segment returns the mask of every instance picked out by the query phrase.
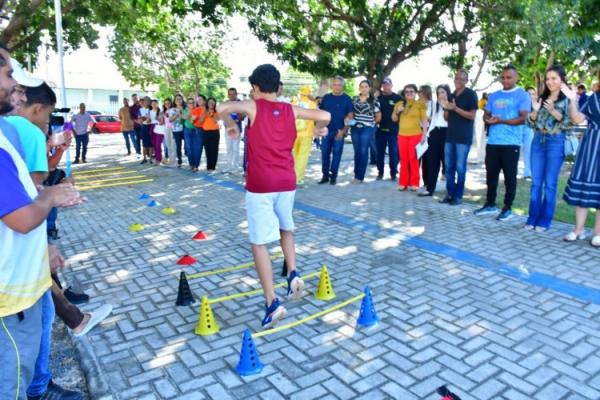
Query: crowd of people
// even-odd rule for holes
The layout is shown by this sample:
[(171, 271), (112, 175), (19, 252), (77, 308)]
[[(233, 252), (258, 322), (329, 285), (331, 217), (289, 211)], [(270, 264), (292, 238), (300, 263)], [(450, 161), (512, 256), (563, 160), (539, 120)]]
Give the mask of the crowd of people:
[[(73, 185), (72, 177), (57, 167), (72, 139), (72, 132), (57, 131), (51, 132), (50, 117), (56, 106), (56, 95), (45, 82), (27, 75), (16, 61), (12, 59), (6, 47), (0, 43), (0, 186), (4, 189), (0, 201), (0, 357), (1, 370), (0, 399), (56, 399), (75, 400), (84, 398), (80, 392), (66, 389), (53, 382), (49, 364), (52, 324), (56, 313), (76, 338), (83, 336), (110, 314), (112, 307), (107, 303), (90, 312), (81, 311), (77, 305), (88, 302), (89, 296), (70, 287), (63, 289), (57, 272), (66, 265), (56, 242), (58, 235), (56, 224), (59, 208), (76, 206), (85, 200)], [(76, 142), (84, 145), (83, 158), (85, 162), (85, 142), (79, 137), (81, 122), (75, 117)]]

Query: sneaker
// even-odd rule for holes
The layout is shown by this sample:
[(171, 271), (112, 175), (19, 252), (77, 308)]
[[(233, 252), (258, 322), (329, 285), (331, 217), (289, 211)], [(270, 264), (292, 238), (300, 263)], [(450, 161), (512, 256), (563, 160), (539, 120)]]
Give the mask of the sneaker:
[(549, 229), (544, 227), (538, 226), (536, 226), (535, 229), (536, 232), (541, 233), (545, 232)]
[(142, 164), (142, 165), (147, 163), (148, 161), (145, 159), (143, 159), (140, 164)]
[(449, 204), (453, 206), (459, 205), (463, 203), (462, 199), (452, 199)]
[(66, 288), (63, 293), (66, 298), (73, 304), (83, 304), (89, 302), (89, 296), (83, 292), (79, 293), (73, 291), (71, 287)]
[(262, 325), (263, 329), (269, 329), (273, 327), (273, 326), (287, 315), (287, 310), (282, 306), (277, 298), (274, 299), (269, 307), (265, 306), (265, 316), (262, 321)]
[(390, 177), (390, 180), (393, 181), (397, 181), (397, 177), (398, 176), (394, 175)]
[(498, 215), (496, 218), (497, 221), (506, 221), (512, 218), (513, 216), (512, 211), (509, 209), (503, 209)]
[(442, 204), (450, 204), (452, 202), (452, 198), (448, 196), (445, 196), (444, 198), (439, 201)]
[(302, 296), (303, 292), (304, 282), (299, 276), (295, 270), (290, 273), (290, 275), (287, 279), (288, 287), (287, 293), (287, 297), (293, 300), (298, 300)]
[(531, 231), (535, 230), (535, 226), (527, 224), (524, 227), (525, 230), (527, 231)]
[(329, 178), (327, 178), (323, 177), (318, 183), (319, 184), (324, 184), (329, 182)]
[(383, 174), (379, 174), (376, 178), (377, 181), (381, 181), (383, 178)]
[(48, 384), (46, 392), (40, 396), (27, 396), (27, 400), (83, 400), (83, 395), (79, 392), (65, 389), (56, 384), (51, 380)]
[(75, 159), (73, 162), (73, 164), (79, 164), (80, 163), (79, 159)]
[(482, 207), (474, 211), (474, 215), (479, 216), (495, 214), (499, 211), (497, 207), (492, 205), (487, 205), (487, 204)]
[(87, 163), (86, 159), (82, 159), (82, 163)]
[(579, 240), (585, 240), (586, 238), (585, 232), (584, 232), (580, 234), (576, 234), (575, 232), (571, 231), (565, 237), (564, 235), (563, 241), (568, 242), (573, 242)]
[(336, 179), (331, 179), (329, 182), (329, 184), (333, 186), (334, 185), (336, 185)]
[(85, 335), (98, 324), (104, 320), (112, 311), (112, 306), (108, 304), (105, 304), (94, 311), (88, 314), (90, 317), (86, 326), (82, 330), (82, 331), (78, 333), (74, 333), (74, 337), (80, 337)]

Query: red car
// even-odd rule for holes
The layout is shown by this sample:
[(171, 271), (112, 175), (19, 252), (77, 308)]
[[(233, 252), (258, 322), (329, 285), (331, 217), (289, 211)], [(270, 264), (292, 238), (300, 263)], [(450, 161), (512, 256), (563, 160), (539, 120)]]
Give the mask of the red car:
[(114, 115), (92, 115), (93, 122), (90, 122), (88, 126), (90, 131), (95, 134), (102, 133), (117, 133), (121, 132), (121, 126), (120, 121), (118, 117)]

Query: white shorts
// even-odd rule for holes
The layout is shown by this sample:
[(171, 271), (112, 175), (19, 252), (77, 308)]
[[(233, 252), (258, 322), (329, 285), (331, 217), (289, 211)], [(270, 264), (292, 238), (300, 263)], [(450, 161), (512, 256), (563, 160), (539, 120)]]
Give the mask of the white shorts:
[(295, 191), (264, 193), (258, 193), (246, 192), (246, 206), (249, 236), (251, 244), (260, 245), (269, 243), (280, 239), (280, 230), (289, 231), (294, 231), (294, 225), (292, 213), (294, 205), (295, 192)]

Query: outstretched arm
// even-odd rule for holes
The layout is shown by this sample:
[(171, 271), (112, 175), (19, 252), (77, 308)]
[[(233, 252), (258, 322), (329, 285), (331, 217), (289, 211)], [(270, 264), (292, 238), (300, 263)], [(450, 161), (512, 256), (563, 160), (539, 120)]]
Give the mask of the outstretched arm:
[(308, 109), (301, 107), (293, 106), (294, 113), (297, 119), (312, 120), (316, 122), (315, 129), (315, 134), (318, 136), (324, 136), (328, 133), (326, 127), (329, 123), (331, 118), (331, 114), (326, 111), (315, 109)]
[(217, 105), (217, 112), (219, 115), (219, 119), (223, 120), (227, 130), (228, 135), (232, 137), (239, 137), (240, 133), (239, 128), (235, 121), (231, 117), (231, 113), (244, 114), (248, 116), (250, 124), (254, 121), (256, 114), (256, 103), (252, 100), (247, 100), (243, 101), (232, 101), (221, 103)]

